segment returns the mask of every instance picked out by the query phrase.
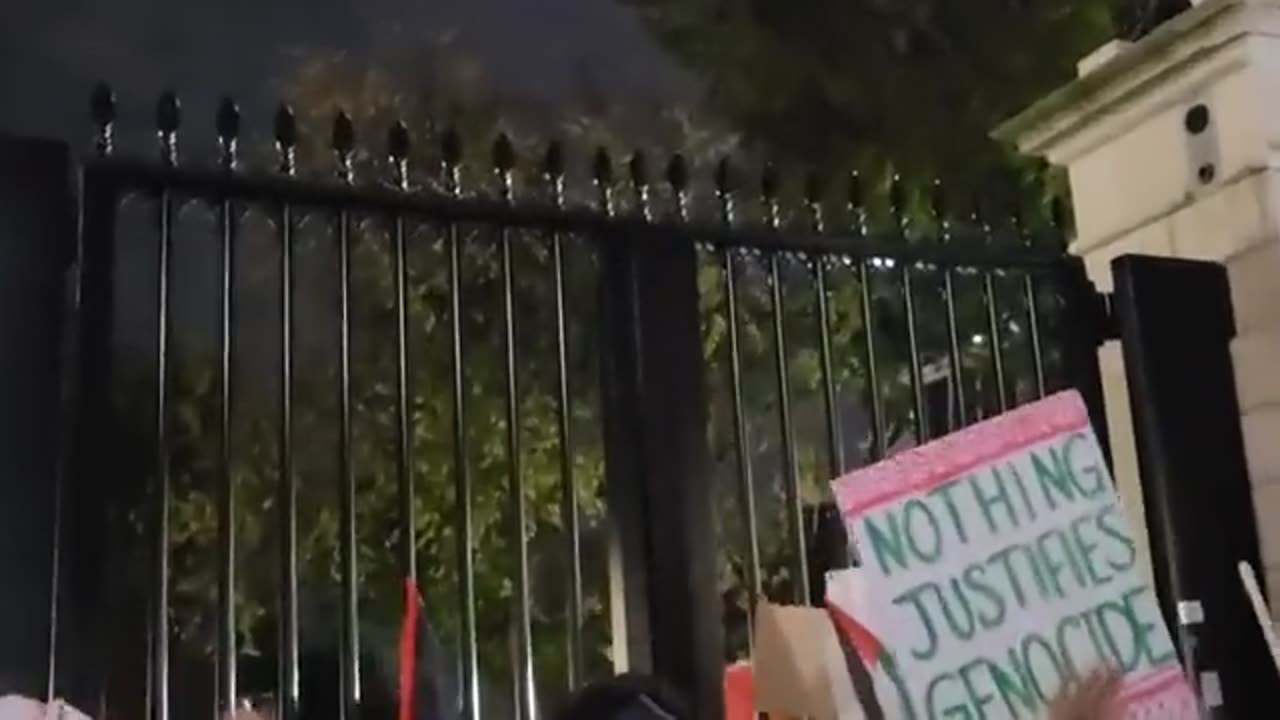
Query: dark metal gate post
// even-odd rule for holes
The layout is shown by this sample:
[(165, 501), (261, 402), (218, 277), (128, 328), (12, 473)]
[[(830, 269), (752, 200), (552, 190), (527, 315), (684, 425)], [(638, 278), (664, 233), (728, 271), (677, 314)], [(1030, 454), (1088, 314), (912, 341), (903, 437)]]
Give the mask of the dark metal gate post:
[(604, 265), (601, 282), (607, 473), (611, 513), (621, 530), (622, 563), (627, 587), (632, 668), (653, 670), (692, 702), (695, 718), (722, 717), (723, 632), (716, 583), (712, 496), (707, 439), (707, 415), (698, 306), (696, 251), (688, 237), (604, 237)]
[(1216, 263), (1125, 255), (1113, 262), (1115, 289), (1113, 308), (1122, 340), (1157, 591), (1169, 626), (1176, 629), (1176, 603), (1195, 599), (1203, 604), (1205, 619), (1197, 655), (1200, 665), (1219, 672), (1228, 718), (1255, 717), (1260, 708), (1273, 706), (1280, 684), (1237, 574), (1237, 563), (1244, 560), (1259, 568), (1259, 549), (1250, 482), (1245, 462), (1239, 411), (1229, 344), (1235, 333), (1226, 269)]
[(1062, 365), (1067, 385), (1077, 390), (1085, 401), (1093, 427), (1106, 458), (1111, 461), (1109, 430), (1105, 413), (1105, 400), (1097, 351), (1110, 332), (1105, 300), (1088, 277), (1084, 264), (1079, 258), (1069, 257), (1064, 260), (1057, 277), (1064, 303), (1062, 322)]
[(67, 146), (57, 142), (0, 136), (0, 589), (0, 696), (11, 691), (42, 698), (47, 688), (53, 573), (54, 540), (62, 336), (66, 305), (66, 273), (74, 252), (75, 220), (72, 167)]

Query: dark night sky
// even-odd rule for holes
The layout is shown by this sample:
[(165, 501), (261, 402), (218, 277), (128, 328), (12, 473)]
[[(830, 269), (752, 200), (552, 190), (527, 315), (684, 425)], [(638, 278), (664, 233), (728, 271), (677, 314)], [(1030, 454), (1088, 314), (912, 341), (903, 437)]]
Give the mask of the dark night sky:
[(615, 93), (629, 98), (660, 99), (681, 83), (678, 71), (649, 38), (630, 11), (609, 0), (145, 0), (0, 0), (0, 131), (61, 136), (81, 143), (88, 130), (84, 98), (95, 80), (110, 79), (120, 92), (124, 122), (145, 122), (156, 92), (170, 85), (182, 94), (190, 123), (210, 123), (211, 106), (224, 91), (241, 98), (248, 120), (262, 119), (274, 100), (274, 85), (290, 68), (290, 51), (309, 48), (340, 49), (359, 55), (457, 30), (457, 42), (483, 62), (508, 93), (555, 96), (570, 89), (577, 68), (587, 67)]

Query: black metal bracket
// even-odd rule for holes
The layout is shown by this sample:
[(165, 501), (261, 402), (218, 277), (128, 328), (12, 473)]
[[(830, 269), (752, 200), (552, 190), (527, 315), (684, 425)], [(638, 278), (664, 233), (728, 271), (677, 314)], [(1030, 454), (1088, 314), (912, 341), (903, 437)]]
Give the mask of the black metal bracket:
[(1097, 325), (1097, 341), (1099, 346), (1108, 341), (1120, 339), (1119, 329), (1116, 320), (1113, 305), (1114, 293), (1098, 291), (1096, 296), (1098, 320)]

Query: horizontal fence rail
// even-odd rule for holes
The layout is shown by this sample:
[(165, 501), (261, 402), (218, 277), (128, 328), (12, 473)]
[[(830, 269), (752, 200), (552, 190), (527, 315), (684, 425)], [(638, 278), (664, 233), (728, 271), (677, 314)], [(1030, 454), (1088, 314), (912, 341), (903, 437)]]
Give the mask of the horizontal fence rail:
[[(1078, 262), (1065, 257), (1058, 223), (1024, 224), (1017, 211), (993, 221), (977, 207), (956, 215), (936, 183), (914, 210), (904, 182), (895, 176), (882, 199), (851, 175), (838, 203), (816, 175), (795, 192), (767, 165), (754, 189), (741, 188), (727, 159), (714, 168), (707, 188), (678, 154), (654, 183), (639, 152), (619, 178), (605, 149), (594, 154), (583, 192), (559, 144), (528, 165), (506, 135), (495, 140), (483, 183), (469, 181), (458, 132), (434, 137), (434, 167), (420, 174), (409, 159), (422, 156), (405, 124), (392, 125), (381, 152), (363, 150), (350, 117), (339, 112), (330, 130), (327, 179), (303, 178), (299, 124), (287, 106), (277, 112), (269, 172), (248, 168), (238, 108), (226, 100), (215, 117), (218, 157), (213, 167), (190, 166), (179, 157), (181, 106), (172, 92), (157, 103), (155, 157), (131, 158), (115, 149), (115, 96), (103, 85), (92, 96), (96, 148), (83, 167), (78, 470), (71, 493), (108, 507), (105, 541), (91, 551), (114, 568), (104, 579), (106, 717), (215, 717), (249, 699), (283, 717), (377, 717), (397, 701), (395, 637), (406, 602), (423, 604), (417, 700), (454, 717), (536, 718), (581, 684), (620, 666), (619, 576), (610, 559), (612, 521), (644, 506), (608, 506), (604, 485), (598, 298), (626, 289), (603, 287), (598, 252), (617, 239), (687, 242), (697, 248), (704, 373), (709, 387), (715, 537), (727, 661), (745, 656), (756, 598), (820, 602), (823, 571), (851, 562), (824, 483), (854, 468), (1066, 386), (1081, 386), (1092, 401), (1097, 370), (1078, 360), (1092, 352), (1087, 283)], [(86, 476), (106, 472), (113, 482), (91, 490)]]

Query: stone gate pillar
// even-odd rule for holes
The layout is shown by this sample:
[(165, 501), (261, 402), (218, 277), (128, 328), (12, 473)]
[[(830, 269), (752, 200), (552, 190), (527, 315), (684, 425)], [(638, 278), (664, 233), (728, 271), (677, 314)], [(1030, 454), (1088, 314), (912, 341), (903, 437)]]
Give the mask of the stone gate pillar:
[[(1203, 0), (1134, 43), (1114, 41), (1079, 62), (1078, 77), (996, 130), (995, 137), (1015, 143), (1023, 153), (1043, 157), (1068, 171), (1073, 198), (1077, 235), (1071, 250), (1084, 258), (1093, 281), (1103, 290), (1111, 290), (1110, 261), (1118, 255), (1133, 253), (1219, 261), (1228, 267), (1238, 335), (1232, 347), (1243, 430), (1268, 586), (1280, 590), (1280, 0)], [(1142, 502), (1123, 364), (1116, 342), (1100, 351), (1118, 483), (1126, 503), (1138, 509)]]

